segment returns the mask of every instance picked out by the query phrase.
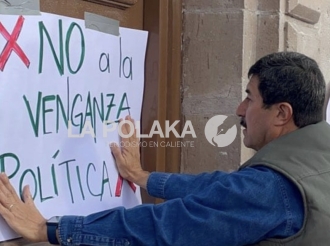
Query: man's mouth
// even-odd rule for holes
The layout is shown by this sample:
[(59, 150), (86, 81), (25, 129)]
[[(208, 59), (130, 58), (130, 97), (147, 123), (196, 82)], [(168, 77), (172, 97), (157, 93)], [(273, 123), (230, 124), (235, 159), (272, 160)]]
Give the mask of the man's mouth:
[(245, 120), (242, 118), (240, 122), (240, 125), (244, 127), (244, 128), (248, 128), (247, 127)]

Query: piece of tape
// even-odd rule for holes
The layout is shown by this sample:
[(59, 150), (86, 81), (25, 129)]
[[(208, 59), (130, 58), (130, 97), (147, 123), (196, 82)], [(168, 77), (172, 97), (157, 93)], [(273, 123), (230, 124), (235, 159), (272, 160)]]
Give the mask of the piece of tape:
[(0, 0), (0, 14), (9, 15), (40, 15), (40, 4), (39, 0)]
[(91, 29), (117, 36), (119, 36), (120, 35), (119, 30), (119, 26), (120, 22), (116, 20), (98, 15), (92, 13), (86, 12), (85, 13), (84, 17), (85, 19), (85, 27)]

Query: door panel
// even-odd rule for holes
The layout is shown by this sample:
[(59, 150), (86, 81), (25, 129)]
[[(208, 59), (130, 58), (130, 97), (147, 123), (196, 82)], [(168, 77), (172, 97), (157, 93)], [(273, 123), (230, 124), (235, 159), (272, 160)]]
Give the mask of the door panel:
[(42, 12), (46, 12), (77, 18), (84, 19), (84, 12), (89, 12), (118, 20), (120, 22), (120, 26), (132, 28), (137, 29), (143, 29), (143, 0), (140, 0), (135, 4), (125, 10), (114, 7), (110, 7), (106, 5), (101, 4), (97, 4), (88, 0), (40, 0), (40, 8)]
[[(144, 30), (149, 30), (149, 38), (146, 59), (145, 91), (142, 114), (142, 132), (147, 135), (152, 127), (154, 120), (159, 120), (162, 129), (165, 129), (165, 120), (168, 120), (171, 124), (176, 120), (181, 120), (181, 95), (180, 91), (181, 75), (181, 41), (182, 19), (182, 0), (144, 0)], [(180, 167), (181, 151), (180, 147), (152, 147), (154, 141), (161, 143), (161, 142), (172, 143), (178, 140), (172, 133), (169, 138), (163, 139), (158, 136), (144, 140), (152, 143), (141, 149), (141, 156), (143, 167), (148, 171), (171, 172), (180, 172)], [(162, 201), (149, 196), (142, 190), (143, 203), (157, 203)], [(177, 132), (181, 132), (181, 126), (178, 124), (175, 128)]]

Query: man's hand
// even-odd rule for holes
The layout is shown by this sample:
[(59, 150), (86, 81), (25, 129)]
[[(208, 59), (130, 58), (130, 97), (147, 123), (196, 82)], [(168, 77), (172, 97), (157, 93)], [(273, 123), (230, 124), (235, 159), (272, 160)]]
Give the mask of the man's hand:
[(47, 233), (46, 220), (41, 214), (36, 207), (33, 200), (29, 190), (29, 186), (25, 186), (23, 190), (23, 196), (24, 202), (20, 199), (5, 173), (0, 173), (0, 213), (10, 227), (20, 235), (25, 238), (33, 242), (48, 242)]
[[(117, 144), (113, 143), (110, 144), (110, 147), (115, 159), (118, 170), (120, 174), (123, 178), (132, 182), (136, 184), (145, 189), (149, 175), (149, 172), (145, 171), (142, 169), (140, 160), (139, 139), (137, 138), (135, 126), (133, 135), (127, 138), (121, 137), (121, 149)], [(131, 127), (129, 123), (124, 123), (120, 129), (123, 134), (128, 135), (131, 131)], [(125, 121), (130, 121), (134, 127), (134, 120), (130, 116), (126, 116)], [(122, 122), (122, 120), (119, 121)]]

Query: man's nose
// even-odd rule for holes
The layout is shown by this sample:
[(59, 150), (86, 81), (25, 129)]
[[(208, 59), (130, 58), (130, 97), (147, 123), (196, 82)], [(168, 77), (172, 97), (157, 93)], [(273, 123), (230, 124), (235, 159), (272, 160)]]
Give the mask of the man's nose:
[(236, 110), (236, 115), (240, 117), (244, 117), (245, 115), (245, 110), (244, 101), (242, 101), (238, 106)]

